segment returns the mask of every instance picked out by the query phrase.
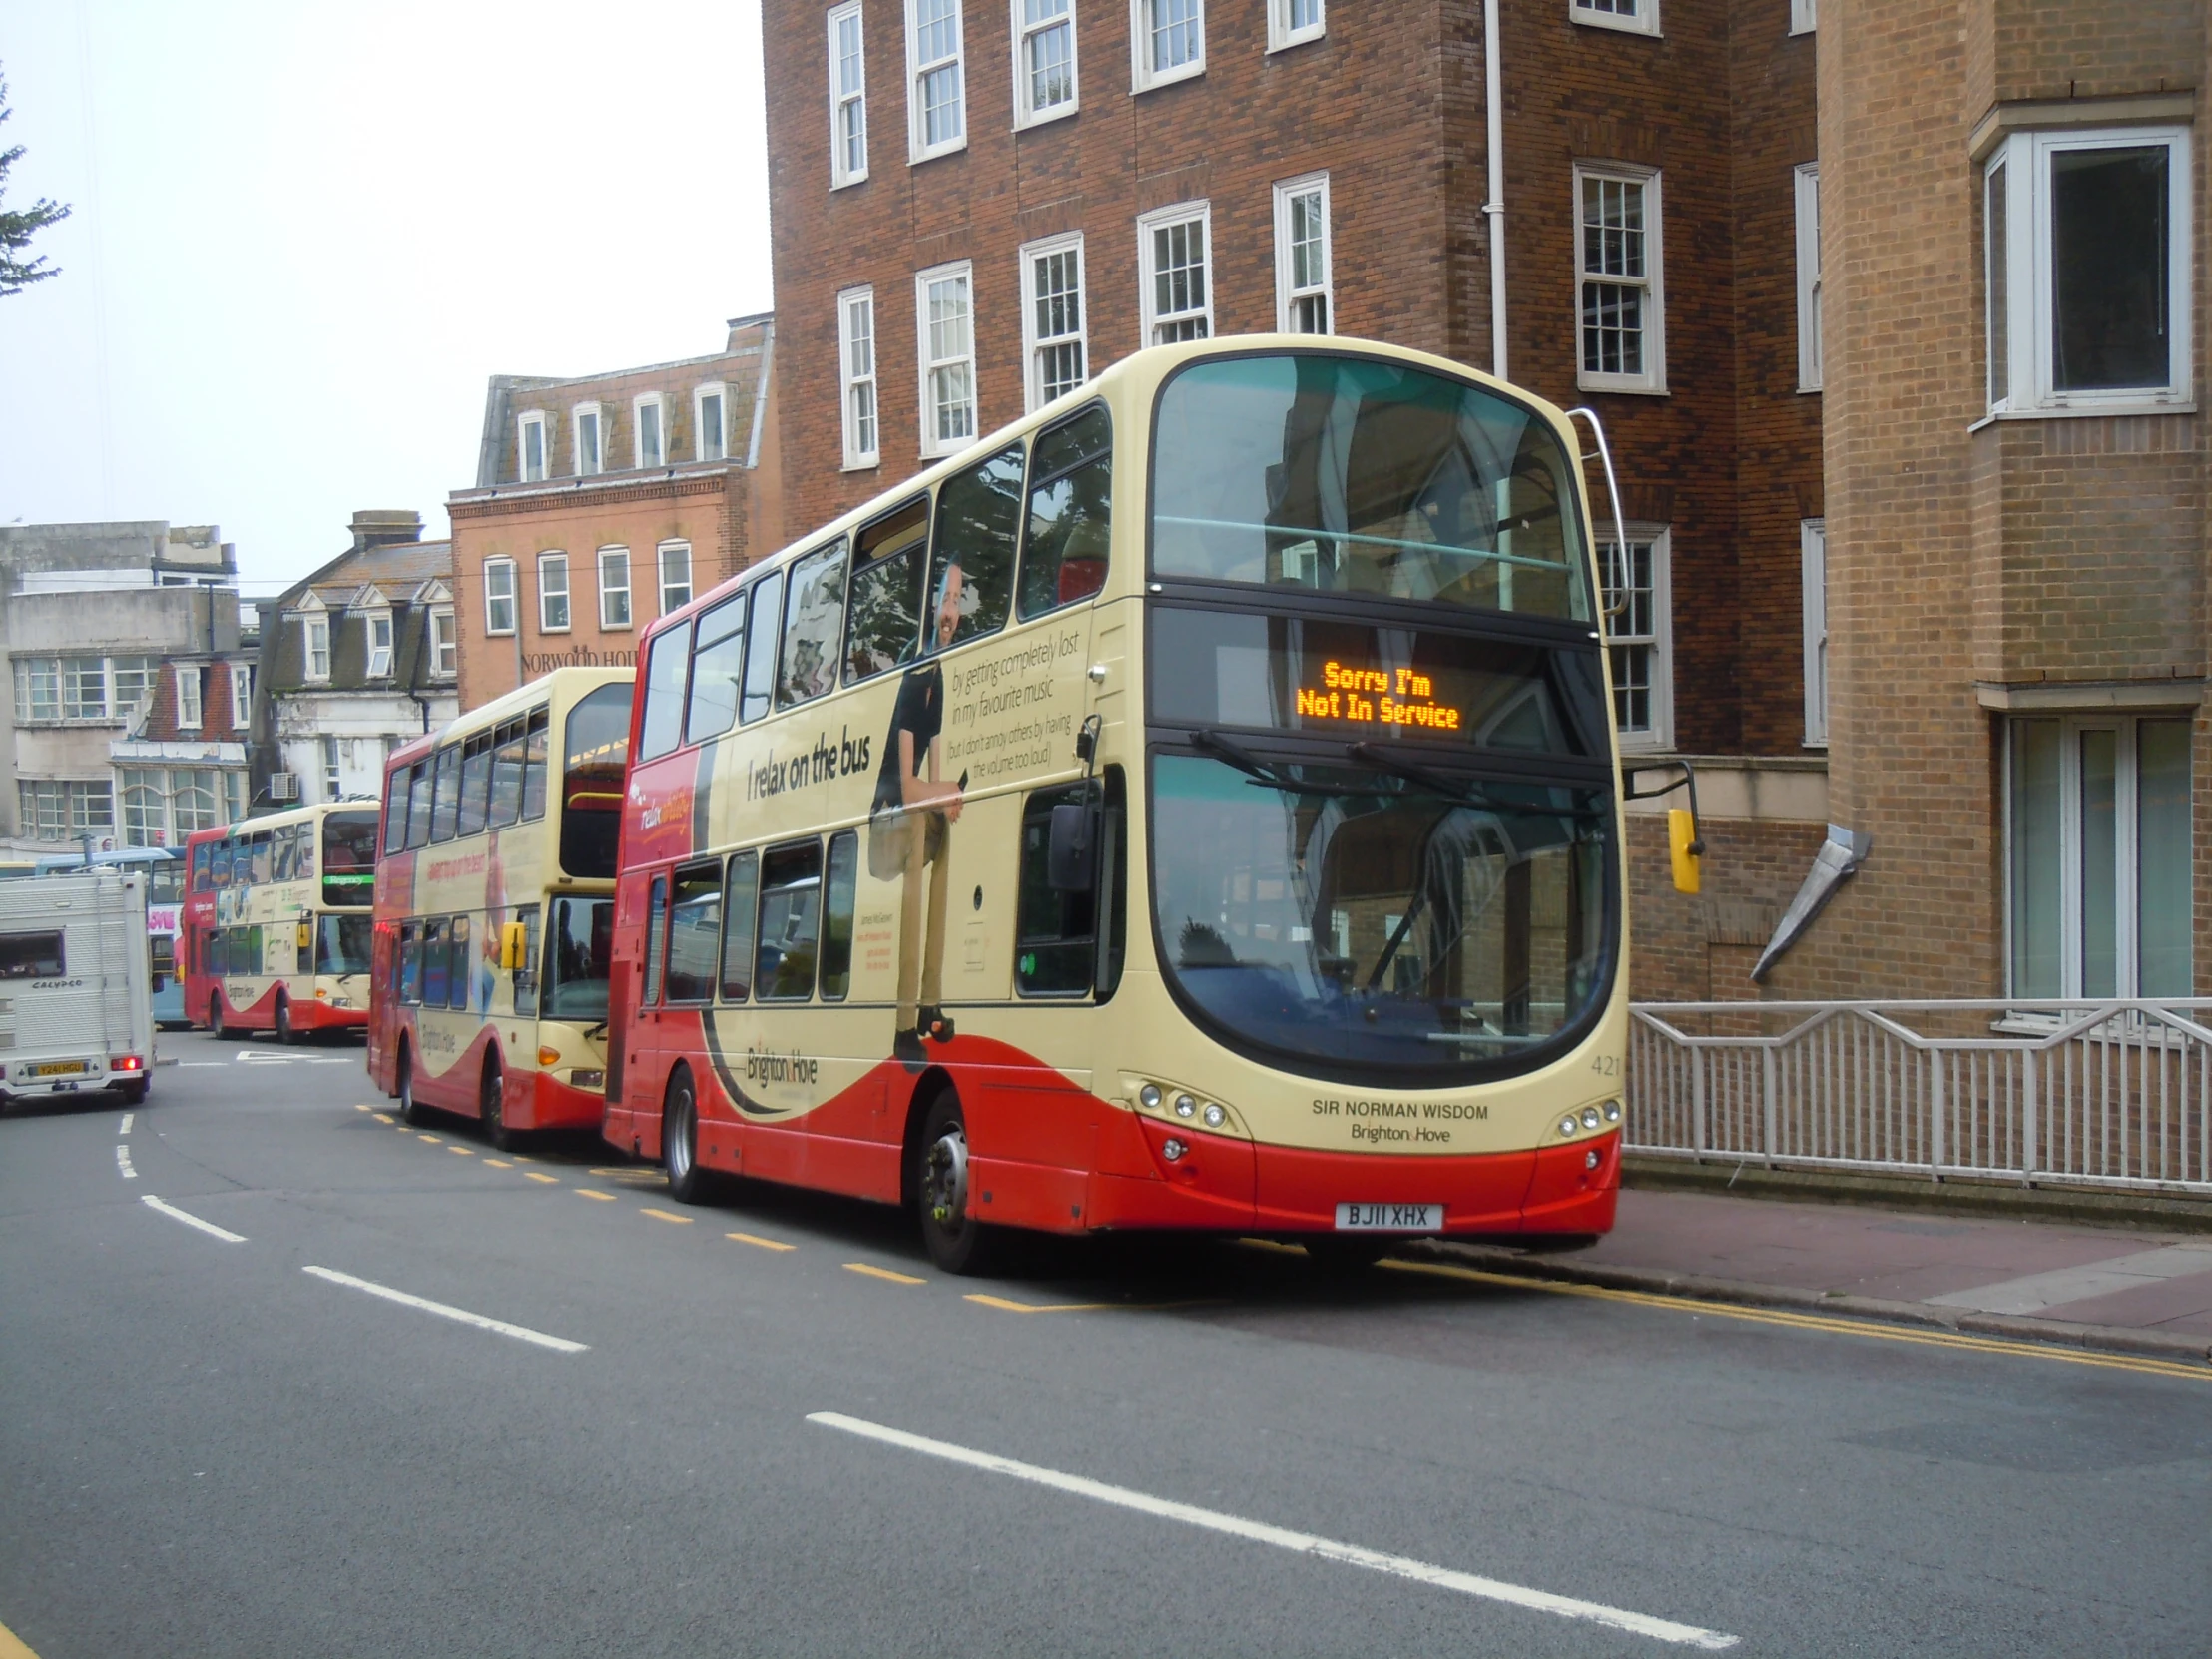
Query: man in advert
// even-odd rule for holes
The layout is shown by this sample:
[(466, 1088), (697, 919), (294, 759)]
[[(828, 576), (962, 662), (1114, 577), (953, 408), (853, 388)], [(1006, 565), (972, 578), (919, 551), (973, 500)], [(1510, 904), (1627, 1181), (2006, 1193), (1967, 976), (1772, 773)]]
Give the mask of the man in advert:
[[(898, 935), (897, 1020), (893, 1051), (900, 1061), (917, 1068), (925, 1060), (924, 1037), (943, 1043), (953, 1036), (953, 1023), (939, 1008), (948, 896), (948, 833), (963, 809), (962, 783), (939, 782), (943, 697), (941, 666), (933, 657), (905, 673), (894, 707), (870, 815), (870, 867), (879, 878), (902, 880)], [(934, 610), (934, 652), (952, 644), (959, 622), (964, 573), (954, 561), (941, 577)], [(922, 937), (923, 870), (928, 868), (926, 945)]]

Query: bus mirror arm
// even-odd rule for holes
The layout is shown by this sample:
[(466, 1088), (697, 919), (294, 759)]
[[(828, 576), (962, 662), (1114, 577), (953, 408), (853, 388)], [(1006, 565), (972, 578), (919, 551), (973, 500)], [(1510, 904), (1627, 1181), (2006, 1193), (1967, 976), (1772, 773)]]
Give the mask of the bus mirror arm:
[(1075, 738), (1075, 753), (1084, 766), (1086, 779), (1090, 778), (1095, 770), (1097, 745), (1102, 728), (1102, 717), (1095, 712), (1086, 716)]
[(1694, 768), (1687, 760), (1675, 759), (1662, 764), (1681, 769), (1682, 777), (1653, 789), (1635, 789), (1631, 772), (1629, 785), (1624, 791), (1624, 800), (1655, 799), (1683, 789), (1689, 802), (1688, 808), (1669, 811), (1669, 837), (1674, 886), (1687, 895), (1701, 891), (1701, 861), (1706, 850), (1698, 807)]
[(1584, 462), (1594, 458), (1602, 462), (1615, 533), (1613, 552), (1616, 599), (1602, 605), (1602, 615), (1608, 618), (1623, 615), (1627, 611), (1629, 590), (1627, 563), (1628, 547), (1615, 470), (1602, 424), (1595, 410), (1585, 405), (1567, 411), (1567, 419), (1583, 418), (1588, 422), (1596, 442), (1596, 450), (1581, 455)]

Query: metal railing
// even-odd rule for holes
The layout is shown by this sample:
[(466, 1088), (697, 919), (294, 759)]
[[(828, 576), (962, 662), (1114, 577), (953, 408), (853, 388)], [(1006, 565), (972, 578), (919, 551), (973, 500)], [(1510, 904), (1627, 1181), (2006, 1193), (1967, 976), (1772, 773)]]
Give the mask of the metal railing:
[(1731, 1002), (1636, 1004), (1631, 1009), (1627, 1149), (1636, 1153), (1787, 1168), (1819, 1168), (2212, 1196), (2212, 999), (2058, 1001)]

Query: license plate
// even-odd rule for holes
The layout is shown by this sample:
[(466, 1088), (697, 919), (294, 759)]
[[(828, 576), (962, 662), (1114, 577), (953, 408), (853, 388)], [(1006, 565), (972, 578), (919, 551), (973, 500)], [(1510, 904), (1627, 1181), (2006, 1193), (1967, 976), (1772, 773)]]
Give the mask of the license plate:
[(82, 1075), (87, 1071), (87, 1063), (81, 1060), (76, 1061), (54, 1062), (39, 1064), (30, 1068), (30, 1074), (35, 1077), (46, 1077)]
[(1336, 1210), (1335, 1228), (1340, 1231), (1432, 1232), (1442, 1229), (1445, 1209), (1441, 1204), (1340, 1203)]

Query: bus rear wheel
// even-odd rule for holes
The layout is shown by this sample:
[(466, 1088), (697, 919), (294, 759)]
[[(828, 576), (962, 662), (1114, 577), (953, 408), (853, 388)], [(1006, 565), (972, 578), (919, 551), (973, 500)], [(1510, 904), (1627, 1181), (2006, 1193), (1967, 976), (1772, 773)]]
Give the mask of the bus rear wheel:
[(411, 1049), (403, 1043), (399, 1051), (397, 1066), (397, 1089), (400, 1117), (408, 1124), (419, 1127), (428, 1121), (429, 1113), (417, 1100), (415, 1092), (414, 1067)]
[(222, 995), (219, 991), (210, 998), (208, 1027), (213, 1037), (219, 1040), (227, 1038), (230, 1034), (226, 1026)]
[(662, 1148), (670, 1195), (679, 1202), (694, 1206), (708, 1201), (710, 1178), (698, 1163), (698, 1122), (695, 1086), (689, 1068), (680, 1064), (672, 1075), (664, 1102), (662, 1122)]
[(503, 1068), (495, 1052), (487, 1058), (480, 1091), (480, 1116), (486, 1139), (499, 1151), (513, 1151), (518, 1144), (520, 1136), (505, 1125), (503, 1113)]
[(1002, 1231), (970, 1216), (969, 1149), (957, 1094), (946, 1088), (929, 1106), (916, 1154), (911, 1186), (921, 1233), (933, 1262), (948, 1274), (971, 1275), (987, 1272), (1001, 1249)]
[(288, 997), (279, 990), (275, 1001), (274, 1018), (274, 1039), (280, 1045), (291, 1045), (298, 1040), (292, 1025)]

